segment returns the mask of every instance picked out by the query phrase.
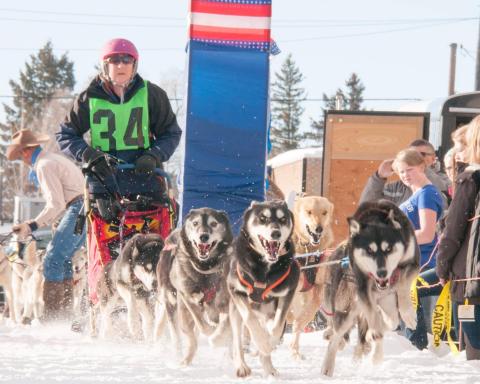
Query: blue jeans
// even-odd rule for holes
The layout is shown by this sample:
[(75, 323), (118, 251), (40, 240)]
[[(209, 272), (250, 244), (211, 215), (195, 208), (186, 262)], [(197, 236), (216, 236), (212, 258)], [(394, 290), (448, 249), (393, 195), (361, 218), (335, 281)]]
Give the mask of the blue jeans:
[[(404, 331), (405, 335), (412, 343), (415, 346), (420, 350), (424, 349), (428, 346), (427, 329), (427, 324), (426, 324), (423, 306), (420, 302), (420, 298), (430, 296), (438, 296), (443, 288), (441, 285), (431, 288), (422, 288), (418, 289), (418, 295), (419, 301), (417, 311), (417, 327), (414, 331), (406, 327)], [(420, 275), (430, 286), (439, 282), (439, 281), (434, 268), (421, 273)], [(421, 287), (421, 284), (417, 283), (417, 287)]]
[(46, 281), (53, 282), (60, 282), (66, 280), (72, 279), (73, 273), (71, 260), (74, 253), (84, 245), (86, 237), (85, 228), (81, 235), (74, 235), (74, 229), (77, 218), (83, 203), (81, 200), (75, 202), (68, 207), (57, 228), (50, 243), (47, 245), (46, 254), (44, 258), (44, 276)]

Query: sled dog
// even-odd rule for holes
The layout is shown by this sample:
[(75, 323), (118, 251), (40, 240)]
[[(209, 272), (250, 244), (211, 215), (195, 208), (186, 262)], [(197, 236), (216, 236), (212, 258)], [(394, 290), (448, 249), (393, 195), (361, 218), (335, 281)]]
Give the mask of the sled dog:
[(284, 201), (275, 200), (261, 203), (253, 202), (244, 214), (241, 231), (234, 243), (233, 256), (227, 281), (228, 288), (231, 296), (230, 309), (230, 318), (233, 334), (233, 354), (237, 377), (246, 377), (252, 372), (245, 362), (242, 342), (242, 333), (245, 326), (259, 351), (259, 358), (266, 375), (278, 375), (272, 364), (271, 352), (280, 342), (286, 323), (286, 317), (299, 280), (299, 269), (294, 260), (294, 246), (292, 240), (293, 226), (293, 215)]
[[(157, 288), (156, 269), (161, 251), (164, 245), (162, 238), (157, 234), (137, 234), (128, 240), (118, 258), (105, 267), (103, 275), (98, 282), (97, 289), (99, 300), (100, 321), (101, 325), (100, 336), (105, 338), (111, 333), (111, 314), (122, 301), (126, 303), (128, 328), (131, 336), (137, 339), (141, 339), (141, 334), (139, 320), (141, 315), (141, 327), (145, 341), (153, 340), (154, 301)], [(95, 324), (91, 324), (93, 336), (96, 336)]]
[[(333, 234), (331, 226), (333, 218), (333, 205), (327, 198), (318, 196), (308, 196), (299, 198), (295, 201), (293, 211), (295, 222), (293, 236), (296, 254), (302, 254), (325, 251), (333, 244)], [(295, 358), (301, 358), (299, 347), (300, 334), (313, 318), (320, 307), (326, 275), (326, 267), (314, 267), (301, 270), (299, 281), (290, 309), (287, 319), (292, 325), (293, 340), (290, 346), (292, 354)], [(327, 251), (320, 256), (311, 256), (304, 258), (297, 258), (297, 263), (302, 267), (314, 265), (327, 260)]]
[(14, 307), (14, 298), (13, 296), (14, 292), (12, 286), (12, 279), (13, 279), (11, 266), (7, 256), (2, 248), (0, 248), (0, 286), (2, 286), (4, 291), (6, 302), (5, 300), (6, 307), (4, 307), (4, 315), (7, 308), (11, 321), (16, 322)]
[(398, 325), (400, 316), (408, 328), (416, 329), (416, 312), (410, 300), (410, 288), (419, 271), (419, 250), (413, 230), (408, 219), (398, 207), (386, 200), (375, 202), (367, 202), (360, 205), (353, 217), (349, 218), (349, 239), (338, 247), (331, 259), (339, 260), (348, 255), (349, 261), (348, 269), (337, 264), (329, 268), (331, 282), (325, 287), (325, 305), (332, 314), (333, 328), (321, 373), (328, 376), (333, 376), (336, 353), (344, 338), (358, 321), (359, 341), (355, 351), (355, 357), (360, 358), (370, 350), (370, 341), (374, 341), (375, 347), (373, 357), (374, 363), (383, 360), (383, 335), (385, 331), (395, 329)]
[(179, 333), (178, 326), (187, 339), (186, 353), (182, 358), (181, 365), (190, 365), (197, 349), (197, 337), (195, 328), (203, 334), (209, 337), (209, 342), (215, 346), (225, 345), (231, 341), (231, 331), (228, 314), (229, 308), (229, 296), (226, 286), (226, 278), (232, 250), (231, 246), (233, 238), (227, 213), (209, 208), (191, 209), (185, 218), (182, 227), (172, 232), (166, 241), (167, 245), (162, 253), (157, 269), (157, 278), (159, 282), (159, 297), (164, 306), (165, 313), (157, 309), (157, 326), (161, 326), (163, 322), (158, 316), (166, 316), (175, 349), (180, 354)]

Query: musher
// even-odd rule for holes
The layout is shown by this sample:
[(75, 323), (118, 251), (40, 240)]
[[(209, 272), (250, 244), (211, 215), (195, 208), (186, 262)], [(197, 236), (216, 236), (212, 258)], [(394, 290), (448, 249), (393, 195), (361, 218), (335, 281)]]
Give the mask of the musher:
[[(159, 167), (170, 158), (178, 145), (182, 133), (165, 91), (158, 86), (144, 79), (137, 73), (139, 54), (133, 43), (126, 39), (117, 38), (107, 42), (100, 53), (101, 73), (96, 76), (85, 90), (79, 94), (56, 135), (57, 141), (62, 151), (79, 162), (91, 165), (91, 169), (100, 177), (101, 181), (94, 179), (89, 187), (90, 193), (95, 197), (99, 212), (106, 221), (116, 216), (115, 202), (110, 192), (121, 192), (122, 196), (134, 200), (138, 194), (157, 201), (164, 197), (165, 188), (152, 177), (155, 168)], [(114, 180), (112, 176), (113, 170), (105, 153), (122, 162), (134, 164), (134, 169), (117, 171)], [(89, 145), (83, 136), (88, 131), (90, 138)]]

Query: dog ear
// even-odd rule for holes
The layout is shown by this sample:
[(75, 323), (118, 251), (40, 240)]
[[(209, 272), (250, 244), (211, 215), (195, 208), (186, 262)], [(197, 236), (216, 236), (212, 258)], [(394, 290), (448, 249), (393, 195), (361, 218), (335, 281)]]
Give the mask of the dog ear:
[(360, 231), (360, 223), (352, 217), (348, 217), (347, 219), (349, 224), (349, 229), (351, 238), (352, 237), (358, 235), (358, 234)]
[(229, 218), (227, 212), (223, 210), (217, 210), (218, 214), (223, 218), (221, 219), (225, 219), (223, 220), (228, 223), (229, 222)]
[(390, 209), (388, 216), (388, 217), (392, 223), (394, 227), (394, 228), (398, 230), (402, 228), (400, 224), (395, 218), (395, 214), (393, 209)]

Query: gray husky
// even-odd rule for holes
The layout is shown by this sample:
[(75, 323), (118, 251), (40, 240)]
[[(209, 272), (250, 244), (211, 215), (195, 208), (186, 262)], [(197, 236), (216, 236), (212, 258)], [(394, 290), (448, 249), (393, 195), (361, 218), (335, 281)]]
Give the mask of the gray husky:
[[(127, 241), (119, 257), (105, 267), (103, 275), (99, 281), (97, 287), (99, 302), (97, 306), (101, 315), (101, 336), (106, 338), (112, 329), (112, 322), (111, 315), (123, 299), (127, 307), (127, 320), (130, 333), (134, 338), (141, 338), (141, 334), (139, 321), (141, 316), (142, 323), (143, 337), (147, 342), (153, 340), (154, 301), (157, 288), (156, 269), (160, 254), (164, 244), (163, 239), (157, 234), (137, 234)], [(95, 316), (92, 320), (92, 335), (96, 336)], [(92, 308), (95, 313), (97, 308)]]
[(163, 306), (163, 311), (157, 303), (157, 334), (161, 332), (158, 328), (162, 328), (166, 318), (175, 349), (180, 352), (178, 325), (183, 333), (187, 338), (187, 350), (181, 362), (182, 365), (189, 365), (194, 357), (198, 344), (195, 328), (208, 337), (212, 346), (228, 345), (231, 339), (231, 331), (228, 314), (229, 302), (229, 296), (226, 287), (226, 280), (231, 254), (231, 245), (233, 238), (228, 218), (226, 213), (209, 208), (191, 209), (185, 218), (181, 229), (174, 230), (166, 241), (166, 245), (157, 268), (157, 273), (159, 284), (159, 300)]
[(286, 317), (299, 280), (299, 269), (294, 260), (294, 246), (292, 240), (293, 224), (293, 216), (284, 201), (276, 200), (262, 203), (253, 202), (245, 212), (242, 229), (234, 244), (234, 254), (227, 282), (229, 291), (232, 299), (230, 305), (230, 318), (233, 334), (233, 354), (237, 377), (246, 377), (252, 372), (245, 362), (242, 342), (242, 333), (246, 327), (252, 340), (258, 349), (261, 363), (266, 375), (278, 375), (271, 362), (271, 352), (280, 343), (286, 324)]
[(331, 267), (329, 272), (331, 283), (326, 285), (324, 302), (326, 309), (333, 313), (330, 340), (322, 369), (323, 375), (333, 376), (336, 353), (353, 326), (358, 323), (359, 341), (354, 356), (358, 358), (370, 351), (370, 340), (375, 341), (374, 362), (383, 360), (383, 335), (385, 331), (395, 329), (399, 323), (399, 316), (411, 330), (416, 328), (416, 312), (410, 300), (410, 288), (419, 271), (419, 250), (413, 230), (408, 219), (398, 207), (386, 200), (375, 202), (367, 202), (360, 205), (353, 217), (349, 218), (349, 238), (335, 252), (331, 260), (339, 260), (348, 255), (349, 268), (342, 268), (339, 263)]

